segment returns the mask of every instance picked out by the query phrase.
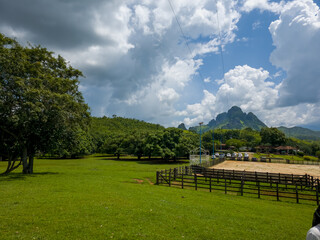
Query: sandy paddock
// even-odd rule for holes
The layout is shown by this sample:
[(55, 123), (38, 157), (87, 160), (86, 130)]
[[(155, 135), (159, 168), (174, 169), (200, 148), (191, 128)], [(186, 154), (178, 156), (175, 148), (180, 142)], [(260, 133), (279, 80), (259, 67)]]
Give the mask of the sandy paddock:
[(229, 160), (214, 166), (212, 168), (218, 169), (239, 170), (253, 171), (262, 172), (283, 173), (286, 174), (296, 174), (301, 175), (308, 174), (315, 177), (319, 177), (320, 179), (320, 166), (318, 165), (310, 165), (288, 164), (276, 163), (254, 162), (231, 161), (230, 161)]

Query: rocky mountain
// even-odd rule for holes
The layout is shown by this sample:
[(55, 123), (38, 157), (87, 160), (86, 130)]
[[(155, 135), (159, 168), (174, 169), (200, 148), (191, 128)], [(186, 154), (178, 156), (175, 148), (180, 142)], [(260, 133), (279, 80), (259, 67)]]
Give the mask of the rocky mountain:
[(305, 128), (301, 127), (297, 127), (287, 128), (282, 126), (277, 128), (284, 133), (285, 133), (286, 137), (292, 137), (304, 140), (320, 140), (320, 131), (315, 131)]
[(180, 123), (182, 124), (179, 124), (178, 128), (183, 130), (187, 130), (184, 123)]
[[(234, 106), (226, 112), (217, 115), (216, 119), (212, 119), (207, 125), (203, 125), (202, 127), (202, 131), (207, 131), (211, 129), (218, 129), (216, 128), (225, 129), (238, 129), (251, 128), (255, 130), (262, 130), (260, 129), (267, 126), (260, 120), (251, 112), (247, 114), (242, 111), (241, 108), (237, 107), (238, 106)], [(190, 127), (189, 130), (199, 132), (199, 126), (194, 126), (196, 127)]]

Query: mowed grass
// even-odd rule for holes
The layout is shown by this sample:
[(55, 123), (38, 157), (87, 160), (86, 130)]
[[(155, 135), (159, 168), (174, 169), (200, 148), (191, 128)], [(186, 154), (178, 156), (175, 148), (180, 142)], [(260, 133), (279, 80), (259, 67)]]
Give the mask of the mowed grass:
[[(156, 170), (172, 168), (178, 165), (170, 164), (159, 164), (146, 161), (121, 161), (111, 160), (102, 156), (97, 158), (92, 156), (83, 159), (67, 160), (53, 160), (39, 159), (35, 161), (35, 174), (28, 176), (20, 174), (21, 169), (5, 177), (0, 176), (0, 239), (304, 239), (311, 224), (313, 212), (316, 206), (309, 204), (300, 204), (259, 199), (253, 197), (226, 195), (220, 192), (210, 192), (153, 185), (149, 182), (155, 182)], [(0, 162), (1, 171), (5, 168), (5, 163)], [(139, 184), (136, 179), (144, 181)]]

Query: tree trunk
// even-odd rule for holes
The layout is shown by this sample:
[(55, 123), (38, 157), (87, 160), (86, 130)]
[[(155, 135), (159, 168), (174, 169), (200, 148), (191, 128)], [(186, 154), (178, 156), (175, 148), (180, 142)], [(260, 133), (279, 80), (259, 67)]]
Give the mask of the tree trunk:
[[(29, 157), (28, 156), (28, 152), (26, 147), (24, 147), (22, 156), (23, 170), (23, 174), (31, 174), (33, 173), (33, 169), (34, 155), (33, 153), (29, 155)], [(29, 162), (28, 160), (29, 159)]]
[(28, 174), (28, 160), (27, 151), (27, 147), (24, 147), (23, 150), (21, 158), (23, 166), (23, 168), (22, 173), (24, 174)]
[(8, 158), (8, 162), (6, 171), (3, 173), (1, 174), (7, 174), (19, 167), (21, 164), (21, 160), (16, 166), (15, 163), (17, 160), (17, 158), (12, 156), (9, 156)]
[(29, 157), (29, 162), (28, 167), (30, 175), (31, 174), (33, 173), (33, 168), (34, 158), (34, 154), (31, 154)]

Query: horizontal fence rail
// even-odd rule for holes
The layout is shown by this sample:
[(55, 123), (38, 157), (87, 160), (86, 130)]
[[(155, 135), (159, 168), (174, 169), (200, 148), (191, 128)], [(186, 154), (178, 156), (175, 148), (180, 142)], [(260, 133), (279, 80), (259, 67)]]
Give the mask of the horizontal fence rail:
[(298, 203), (302, 201), (312, 201), (319, 205), (319, 179), (309, 175), (279, 174), (264, 172), (254, 172), (218, 169), (209, 169), (201, 166), (197, 166), (192, 166), (179, 167), (167, 170), (157, 171), (157, 184), (162, 184), (184, 188), (191, 188), (196, 190), (201, 189), (205, 189), (211, 191), (223, 191), (227, 194), (245, 195), (256, 195), (259, 199), (262, 196), (266, 196), (266, 198), (277, 199), (278, 201), (281, 199), (293, 199)]
[(298, 160), (279, 158), (264, 157), (260, 158), (247, 159), (241, 158), (242, 159), (234, 158), (227, 158), (227, 160), (244, 161), (261, 162), (278, 163), (289, 164), (293, 164), (310, 165), (320, 165), (320, 161), (304, 160)]

